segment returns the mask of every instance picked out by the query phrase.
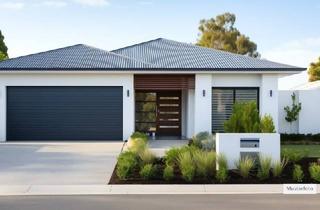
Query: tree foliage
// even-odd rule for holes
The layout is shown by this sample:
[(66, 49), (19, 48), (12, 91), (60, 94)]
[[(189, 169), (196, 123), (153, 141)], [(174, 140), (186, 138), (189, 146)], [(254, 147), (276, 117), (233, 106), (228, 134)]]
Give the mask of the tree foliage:
[(299, 113), (301, 110), (301, 103), (297, 103), (296, 100), (296, 96), (294, 92), (291, 96), (292, 100), (292, 106), (290, 107), (288, 106), (284, 107), (285, 112), (286, 110), (286, 115), (285, 120), (290, 123), (291, 123), (297, 120), (298, 118)]
[(224, 126), (224, 131), (230, 133), (273, 133), (275, 132), (275, 128), (272, 117), (270, 115), (266, 115), (262, 117), (260, 117), (259, 112), (257, 108), (256, 102), (252, 101), (247, 101), (249, 102), (237, 102), (234, 104), (232, 114), (229, 120), (225, 121)]
[(8, 58), (5, 54), (4, 56), (4, 53), (0, 52), (0, 61), (4, 60)]
[(224, 14), (216, 16), (216, 18), (206, 19), (201, 20), (199, 28), (200, 32), (200, 37), (198, 41), (197, 45), (205, 47), (217, 49), (239, 54), (243, 55), (247, 55), (253, 57), (258, 57), (261, 55), (257, 51), (257, 46), (254, 42), (250, 41), (250, 38), (240, 33), (240, 31), (236, 28), (234, 26), (236, 20), (236, 16), (231, 13), (224, 13)]
[(311, 82), (315, 81), (320, 80), (320, 57), (319, 57), (317, 62), (311, 63), (308, 70), (309, 77), (309, 81)]
[(253, 101), (249, 101), (251, 102), (239, 102), (235, 103), (233, 107), (233, 111), (231, 117), (224, 124), (224, 128), (225, 132), (236, 133), (254, 133), (259, 132), (259, 126), (260, 122), (259, 113), (257, 109), (256, 103)]
[(0, 29), (0, 61), (8, 58), (8, 52), (7, 54), (8, 49), (4, 42), (4, 35), (3, 37), (2, 33)]

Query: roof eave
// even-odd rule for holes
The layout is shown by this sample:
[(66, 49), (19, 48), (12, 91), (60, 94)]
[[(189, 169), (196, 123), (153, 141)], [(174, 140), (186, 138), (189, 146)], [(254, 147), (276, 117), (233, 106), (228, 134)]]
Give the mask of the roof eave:
[(306, 68), (298, 68), (300, 67), (292, 68), (1, 68), (0, 66), (0, 71), (44, 71), (42, 72), (49, 71), (208, 71), (206, 72), (215, 71), (221, 71), (225, 72), (234, 71), (244, 72), (255, 71), (268, 71), (281, 72), (285, 71), (300, 72), (307, 70)]

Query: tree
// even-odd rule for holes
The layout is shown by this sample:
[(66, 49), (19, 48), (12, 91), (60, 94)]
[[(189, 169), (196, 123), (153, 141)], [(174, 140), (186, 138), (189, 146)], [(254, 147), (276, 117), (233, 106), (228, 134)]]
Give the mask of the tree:
[(301, 111), (301, 103), (297, 103), (296, 100), (296, 96), (294, 92), (291, 96), (292, 100), (292, 104), (290, 108), (289, 106), (284, 107), (286, 114), (285, 120), (290, 123), (290, 127), (292, 127), (292, 123), (298, 119), (299, 112)]
[(258, 57), (261, 55), (257, 51), (257, 46), (254, 42), (250, 41), (250, 38), (240, 33), (240, 31), (236, 28), (234, 26), (236, 19), (236, 15), (229, 13), (224, 13), (224, 14), (216, 16), (216, 18), (206, 19), (201, 20), (199, 28), (200, 32), (200, 37), (198, 40), (197, 45), (205, 47), (217, 49), (239, 54), (243, 55), (247, 55), (253, 57)]
[(313, 63), (310, 64), (308, 71), (309, 77), (309, 81), (311, 82), (315, 81), (320, 80), (320, 57), (319, 57), (317, 62)]
[(8, 49), (4, 42), (4, 35), (3, 37), (2, 33), (0, 29), (0, 61), (8, 58), (8, 54), (7, 51)]
[(5, 54), (4, 56), (4, 53), (0, 52), (0, 61), (4, 60), (8, 58)]

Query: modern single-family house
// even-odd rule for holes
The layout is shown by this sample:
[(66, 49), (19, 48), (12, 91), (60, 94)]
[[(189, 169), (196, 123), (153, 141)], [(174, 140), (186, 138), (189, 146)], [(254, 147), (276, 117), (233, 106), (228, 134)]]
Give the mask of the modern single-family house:
[(223, 131), (223, 123), (230, 115), (235, 101), (256, 100), (261, 114), (271, 114), (278, 130), (278, 76), (298, 73), (306, 69), (297, 67), (201, 47), (160, 38), (115, 50), (110, 52), (81, 44), (11, 59), (0, 62), (0, 141), (27, 140), (125, 140), (135, 131), (151, 132), (158, 136), (175, 136), (190, 137), (194, 134), (202, 131), (217, 132)]

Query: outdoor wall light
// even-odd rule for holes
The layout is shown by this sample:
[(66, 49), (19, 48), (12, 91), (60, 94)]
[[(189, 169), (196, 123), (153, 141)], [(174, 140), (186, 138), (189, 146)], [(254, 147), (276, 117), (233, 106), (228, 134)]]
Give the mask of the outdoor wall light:
[(271, 98), (273, 94), (273, 91), (271, 90), (269, 92)]
[(202, 92), (204, 98), (206, 94), (206, 91), (204, 90)]
[(128, 89), (127, 91), (127, 97), (131, 96), (130, 95), (130, 91)]

